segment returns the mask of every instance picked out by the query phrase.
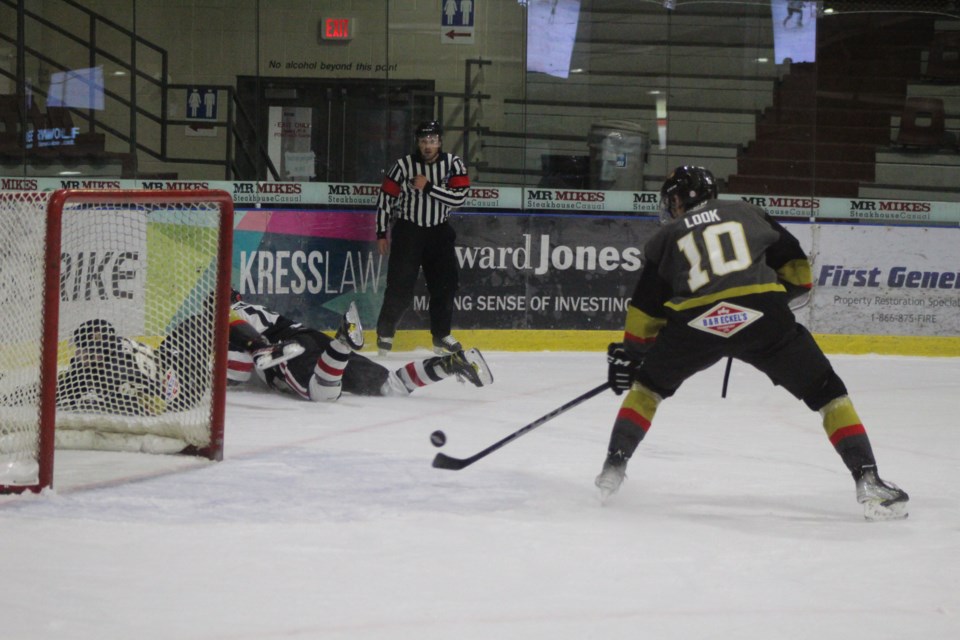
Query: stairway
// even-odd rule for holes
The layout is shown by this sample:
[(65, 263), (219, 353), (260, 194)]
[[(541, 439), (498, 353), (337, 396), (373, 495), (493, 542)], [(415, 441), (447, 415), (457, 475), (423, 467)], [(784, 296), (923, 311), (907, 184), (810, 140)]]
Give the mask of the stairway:
[(875, 176), (875, 151), (890, 145), (890, 117), (902, 110), (908, 81), (920, 79), (921, 52), (931, 43), (934, 21), (926, 16), (887, 14), (847, 14), (818, 20), (818, 62), (794, 64), (778, 85), (772, 106), (764, 110), (756, 125), (756, 139), (738, 153), (737, 173), (728, 177), (727, 188), (734, 193), (765, 195), (793, 195), (835, 197), (858, 197), (861, 183), (873, 183)]
[[(194, 85), (169, 83), (169, 52), (125, 26), (75, 0), (49, 0), (45, 3), (0, 0), (0, 41), (20, 50), (26, 61), (23, 65), (0, 65), (0, 82), (12, 88), (0, 101), (0, 168), (29, 168), (34, 175), (57, 175), (64, 166), (87, 174), (126, 178), (175, 177), (169, 165), (223, 166), (225, 180), (236, 179), (242, 167), (261, 168), (276, 180), (279, 176), (262, 141), (258, 139), (253, 119), (239, 102), (234, 86), (205, 85), (226, 95), (219, 99), (222, 124), (227, 135), (192, 139), (189, 145), (175, 146), (186, 151), (187, 157), (175, 157), (168, 141), (174, 128), (195, 125), (195, 121), (170, 117), (170, 100), (181, 99)], [(115, 75), (110, 82), (86, 83), (100, 92), (81, 104), (47, 105), (50, 83), (37, 83), (27, 77), (25, 70), (35, 66), (62, 74), (74, 69), (108, 67), (131, 81), (124, 87)], [(38, 130), (54, 131), (50, 140), (57, 140), (56, 132), (72, 132), (75, 126), (82, 130), (71, 145), (30, 146), (27, 141)], [(153, 162), (158, 172), (143, 172), (144, 161)], [(129, 53), (135, 48), (138, 53), (134, 58)], [(89, 103), (102, 103), (94, 109)]]

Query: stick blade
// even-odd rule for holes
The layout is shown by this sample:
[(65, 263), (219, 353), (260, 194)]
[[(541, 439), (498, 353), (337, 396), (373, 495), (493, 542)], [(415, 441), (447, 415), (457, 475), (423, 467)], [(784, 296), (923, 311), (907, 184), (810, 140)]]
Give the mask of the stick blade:
[(432, 463), (432, 467), (440, 469), (455, 470), (459, 470), (465, 467), (469, 464), (469, 461), (448, 456), (442, 453), (437, 453)]

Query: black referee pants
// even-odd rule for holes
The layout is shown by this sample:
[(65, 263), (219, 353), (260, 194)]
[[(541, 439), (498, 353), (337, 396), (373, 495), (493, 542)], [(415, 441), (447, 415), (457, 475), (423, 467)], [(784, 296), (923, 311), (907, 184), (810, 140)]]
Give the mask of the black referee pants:
[(397, 220), (392, 227), (386, 291), (377, 324), (377, 335), (383, 337), (393, 337), (399, 322), (411, 303), (418, 274), (422, 267), (429, 296), (430, 331), (434, 338), (442, 338), (450, 334), (455, 295), (459, 285), (457, 260), (455, 250), (456, 233), (448, 221), (433, 227), (421, 227), (409, 221)]

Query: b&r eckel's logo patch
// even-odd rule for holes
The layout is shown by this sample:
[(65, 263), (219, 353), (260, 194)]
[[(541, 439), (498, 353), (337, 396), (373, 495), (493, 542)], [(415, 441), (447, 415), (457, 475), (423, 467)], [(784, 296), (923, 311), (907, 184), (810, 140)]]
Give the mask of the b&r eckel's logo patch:
[(693, 328), (724, 337), (728, 337), (736, 333), (763, 316), (762, 312), (727, 302), (721, 302), (688, 323)]

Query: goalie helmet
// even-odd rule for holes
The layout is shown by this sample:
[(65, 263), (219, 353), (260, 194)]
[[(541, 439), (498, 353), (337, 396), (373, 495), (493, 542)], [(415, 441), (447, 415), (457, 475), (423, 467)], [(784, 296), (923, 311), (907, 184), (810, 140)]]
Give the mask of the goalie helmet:
[[(218, 291), (214, 290), (205, 296), (202, 301), (201, 313), (206, 316), (213, 316), (216, 310), (217, 296)], [(230, 302), (232, 305), (233, 299), (231, 294)]]
[(415, 138), (420, 139), (430, 135), (435, 135), (442, 138), (443, 132), (442, 126), (438, 121), (432, 120), (421, 122), (417, 127), (415, 133)]
[(660, 191), (660, 218), (662, 223), (666, 223), (678, 216), (674, 209), (674, 196), (678, 197), (685, 211), (689, 211), (693, 207), (708, 200), (717, 198), (718, 192), (715, 178), (711, 172), (705, 168), (694, 166), (679, 166), (666, 179)]
[(98, 343), (116, 336), (117, 333), (115, 328), (107, 319), (95, 318), (84, 322), (77, 326), (73, 333), (73, 341), (74, 345), (79, 346), (83, 344), (93, 342)]
[(91, 351), (102, 352), (109, 343), (117, 343), (117, 333), (115, 327), (107, 320), (100, 318), (95, 318), (82, 323), (75, 328), (72, 335), (72, 342), (77, 351)]

